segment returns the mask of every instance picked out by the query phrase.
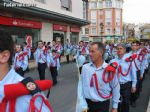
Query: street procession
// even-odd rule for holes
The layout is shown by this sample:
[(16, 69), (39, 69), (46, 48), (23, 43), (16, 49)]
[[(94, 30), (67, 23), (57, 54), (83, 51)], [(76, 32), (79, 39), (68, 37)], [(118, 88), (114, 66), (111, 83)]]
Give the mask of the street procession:
[[(127, 9), (123, 9), (123, 4), (125, 8), (133, 3), (125, 0), (62, 0), (58, 1), (44, 0), (2, 0), (0, 3), (0, 112), (150, 112), (150, 40), (150, 23), (145, 20), (143, 23), (140, 21), (142, 17), (130, 21), (123, 16)], [(127, 14), (128, 17), (129, 12)]]

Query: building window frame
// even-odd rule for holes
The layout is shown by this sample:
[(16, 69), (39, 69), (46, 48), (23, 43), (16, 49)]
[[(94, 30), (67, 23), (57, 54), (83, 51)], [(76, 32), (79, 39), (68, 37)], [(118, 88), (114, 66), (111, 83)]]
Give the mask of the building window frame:
[(90, 10), (91, 9), (96, 9), (97, 7), (97, 2), (95, 1), (93, 1), (89, 3)]
[(46, 4), (46, 0), (34, 0), (37, 2), (41, 3)]
[(92, 35), (96, 35), (97, 32), (95, 31), (97, 30), (96, 27), (91, 27), (91, 33)]
[[(60, 0), (61, 6), (61, 8), (67, 11), (72, 11), (72, 0), (66, 0), (69, 2), (64, 3), (65, 1), (64, 0)], [(67, 3), (68, 3), (68, 4), (67, 5)]]

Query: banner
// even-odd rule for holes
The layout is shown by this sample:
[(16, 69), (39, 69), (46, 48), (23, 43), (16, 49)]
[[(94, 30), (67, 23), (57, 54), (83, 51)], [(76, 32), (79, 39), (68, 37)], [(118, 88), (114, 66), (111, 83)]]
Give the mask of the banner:
[(30, 48), (32, 48), (32, 36), (31, 35), (27, 35), (26, 38), (27, 46)]

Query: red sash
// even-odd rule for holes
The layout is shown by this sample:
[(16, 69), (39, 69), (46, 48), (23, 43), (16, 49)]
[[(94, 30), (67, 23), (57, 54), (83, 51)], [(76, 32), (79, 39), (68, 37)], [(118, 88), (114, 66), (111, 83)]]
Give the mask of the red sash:
[(122, 72), (122, 68), (120, 64), (118, 70), (118, 74), (119, 76), (119, 72), (122, 76), (127, 76), (129, 73), (132, 65), (131, 61), (127, 72), (125, 73)]
[(98, 79), (96, 73), (94, 73), (91, 80), (90, 85), (91, 87), (94, 86), (94, 81), (95, 83), (96, 89), (99, 96), (104, 99), (110, 99), (112, 96), (112, 91), (108, 96), (104, 96), (100, 91), (100, 89), (98, 85), (100, 85), (98, 83)]
[[(30, 94), (28, 89), (21, 83), (16, 83), (18, 84), (9, 84), (4, 86), (4, 92), (5, 96), (0, 104), (0, 112), (6, 112), (7, 105), (9, 102), (9, 112), (15, 112), (16, 100), (17, 98), (21, 96), (28, 95)], [(44, 80), (40, 81), (39, 80), (35, 81), (36, 83), (42, 91), (46, 90), (52, 87), (52, 81), (48, 80)], [(35, 94), (32, 98), (30, 104), (34, 104), (35, 100), (33, 99), (36, 99), (39, 95), (42, 99), (42, 100), (49, 109), (52, 112), (52, 108), (51, 108), (49, 103), (48, 103), (47, 99), (42, 96), (37, 94), (37, 95)], [(32, 108), (36, 107), (34, 105), (30, 105), (30, 107), (32, 107), (29, 112), (38, 112)], [(42, 103), (41, 107), (43, 105)], [(42, 111), (37, 111), (40, 112)], [(19, 91), (16, 91), (17, 90)]]
[(135, 59), (134, 62), (135, 66), (138, 71), (140, 70), (138, 67), (136, 61), (135, 63)]

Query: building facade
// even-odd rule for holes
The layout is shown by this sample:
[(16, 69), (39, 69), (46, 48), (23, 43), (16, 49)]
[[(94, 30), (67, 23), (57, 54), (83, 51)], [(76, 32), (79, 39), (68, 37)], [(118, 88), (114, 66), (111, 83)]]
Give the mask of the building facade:
[[(120, 40), (122, 36), (123, 32), (122, 17), (123, 10), (122, 12), (123, 4), (123, 0), (89, 0), (88, 15), (89, 15), (88, 18), (91, 23), (91, 24), (83, 28), (83, 32), (82, 33), (84, 38), (83, 39), (83, 40), (89, 38), (89, 40), (105, 42), (105, 41), (109, 41), (116, 42)], [(88, 38), (85, 38), (86, 37)]]
[(81, 34), (80, 30), (82, 26), (86, 25), (90, 22), (86, 21), (87, 15), (83, 13), (86, 12), (87, 8), (86, 7), (88, 2), (85, 0), (1, 0), (0, 3), (0, 30), (10, 33), (13, 38), (13, 40), (17, 43), (21, 44), (29, 37), (31, 38), (32, 46), (32, 47), (36, 47), (37, 46), (37, 42), (38, 40), (42, 40), (46, 42), (50, 42), (54, 41), (58, 39), (61, 40), (62, 44), (64, 44), (66, 40), (67, 39), (68, 39), (73, 43), (78, 43), (78, 42), (80, 38)]
[(150, 41), (150, 24), (142, 24), (144, 25), (140, 26), (139, 30), (140, 28), (140, 40), (143, 41), (148, 41), (146, 42)]

